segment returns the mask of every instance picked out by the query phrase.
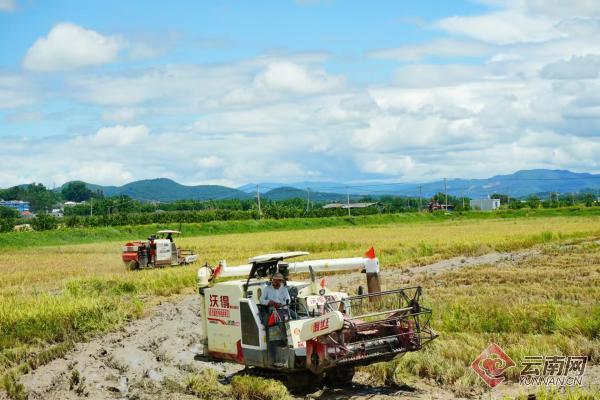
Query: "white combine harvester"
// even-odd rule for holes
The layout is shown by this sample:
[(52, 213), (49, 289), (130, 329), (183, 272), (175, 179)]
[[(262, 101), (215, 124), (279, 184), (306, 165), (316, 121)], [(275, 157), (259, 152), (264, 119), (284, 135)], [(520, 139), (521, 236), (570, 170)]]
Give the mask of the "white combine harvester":
[[(290, 258), (308, 255), (304, 251), (261, 255), (249, 259), (249, 264), (229, 268), (223, 260), (215, 269), (206, 265), (197, 271), (201, 308), (203, 355), (212, 359), (233, 361), (247, 366), (245, 373), (276, 378), (291, 386), (317, 385), (325, 379), (331, 386), (351, 382), (355, 367), (389, 359), (401, 353), (420, 350), (422, 346), (437, 336), (429, 327), (431, 310), (420, 305), (421, 287), (415, 287), (381, 291), (379, 281), (379, 263), (371, 248), (366, 257), (289, 262)], [(315, 273), (354, 271), (366, 272), (369, 293), (350, 296), (346, 293), (334, 291), (316, 282)], [(261, 305), (259, 299), (275, 272), (283, 274), (290, 297), (289, 303), (278, 309)], [(311, 277), (308, 281), (288, 281), (289, 275), (301, 273)], [(243, 277), (246, 279), (222, 280), (222, 278)]]

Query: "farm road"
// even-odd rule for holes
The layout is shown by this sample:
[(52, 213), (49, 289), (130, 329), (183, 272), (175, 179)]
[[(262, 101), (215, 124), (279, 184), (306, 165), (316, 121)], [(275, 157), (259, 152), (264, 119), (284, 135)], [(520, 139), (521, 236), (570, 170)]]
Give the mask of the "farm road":
[[(451, 258), (427, 265), (411, 267), (403, 270), (400, 274), (400, 270), (396, 268), (384, 267), (381, 268), (380, 275), (383, 286), (396, 287), (400, 284), (407, 283), (414, 274), (433, 274), (465, 267), (492, 264), (498, 264), (502, 262), (517, 262), (529, 258), (535, 257), (541, 254), (541, 249), (537, 248), (532, 248), (513, 252), (496, 252), (485, 254), (480, 256), (466, 257), (463, 256)], [(350, 274), (338, 274), (327, 278), (327, 283), (329, 287), (342, 289), (355, 288), (361, 285), (366, 287), (365, 275), (360, 273), (352, 273)]]
[[(81, 343), (63, 358), (55, 360), (22, 377), (21, 381), (29, 394), (29, 399), (77, 399), (86, 398), (91, 400), (108, 399), (192, 399), (197, 398), (181, 392), (182, 385), (188, 375), (206, 368), (213, 368), (227, 377), (242, 368), (233, 364), (202, 361), (195, 359), (195, 350), (199, 349), (200, 330), (197, 294), (172, 298), (151, 309), (148, 316), (130, 323), (118, 331), (107, 334), (86, 343)], [(368, 378), (359, 373), (355, 378), (355, 386), (341, 391), (319, 391), (308, 397), (325, 400), (346, 398), (359, 399), (385, 399), (396, 398), (419, 399), (454, 399), (453, 394), (421, 381), (408, 390), (375, 387), (368, 385)], [(541, 250), (530, 249), (511, 253), (492, 253), (477, 257), (458, 257), (428, 265), (410, 268), (402, 273), (392, 268), (382, 269), (383, 282), (389, 285), (407, 282), (413, 274), (440, 272), (468, 266), (512, 262), (539, 255)], [(329, 287), (352, 287), (365, 284), (364, 274), (354, 273), (327, 277)], [(0, 392), (0, 400), (5, 393)]]

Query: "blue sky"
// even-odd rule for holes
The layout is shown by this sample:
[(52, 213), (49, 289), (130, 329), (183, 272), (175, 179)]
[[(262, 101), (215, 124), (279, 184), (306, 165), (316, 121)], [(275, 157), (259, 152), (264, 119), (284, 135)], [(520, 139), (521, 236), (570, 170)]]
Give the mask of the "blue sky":
[(34, 181), (52, 185), (75, 179), (102, 184), (122, 184), (135, 179), (168, 177), (187, 184), (219, 183), (233, 186), (255, 181), (419, 181), (450, 177), (483, 177), (530, 168), (557, 168), (600, 173), (600, 90), (600, 46), (595, 39), (600, 33), (600, 6), (588, 1), (529, 0), (435, 1), (203, 1), (158, 2), (0, 0), (0, 187)]

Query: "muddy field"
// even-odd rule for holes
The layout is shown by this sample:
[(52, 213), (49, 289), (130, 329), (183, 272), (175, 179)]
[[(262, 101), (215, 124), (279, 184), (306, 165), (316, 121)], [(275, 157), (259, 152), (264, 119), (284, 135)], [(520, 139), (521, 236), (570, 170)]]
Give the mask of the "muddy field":
[[(184, 380), (190, 374), (208, 368), (214, 369), (223, 377), (224, 383), (241, 368), (236, 364), (210, 362), (195, 355), (201, 351), (199, 341), (200, 337), (199, 308), (196, 294), (173, 297), (154, 307), (142, 318), (126, 325), (118, 331), (97, 338), (89, 342), (77, 344), (75, 349), (62, 358), (53, 361), (24, 376), (20, 379), (31, 399), (76, 399), (85, 398), (93, 400), (106, 399), (190, 399), (197, 398), (184, 392)], [(313, 393), (304, 394), (299, 398), (338, 399), (380, 399), (395, 398), (418, 399), (447, 399), (458, 398), (451, 392), (440, 388), (432, 382), (425, 380), (413, 381), (410, 385), (391, 387), (372, 385), (369, 375), (359, 371), (355, 376), (354, 385), (350, 388), (331, 390), (326, 388)], [(540, 255), (539, 248), (509, 253), (492, 253), (477, 257), (459, 257), (427, 265), (410, 267), (403, 270), (388, 268), (381, 273), (387, 288), (406, 284), (419, 275), (442, 273), (449, 270), (487, 264), (502, 268)], [(364, 274), (354, 273), (328, 277), (328, 287), (344, 289), (364, 284)], [(518, 394), (520, 389), (516, 384), (502, 386), (490, 395), (494, 398)], [(600, 382), (600, 368), (594, 367), (588, 370), (588, 382)]]

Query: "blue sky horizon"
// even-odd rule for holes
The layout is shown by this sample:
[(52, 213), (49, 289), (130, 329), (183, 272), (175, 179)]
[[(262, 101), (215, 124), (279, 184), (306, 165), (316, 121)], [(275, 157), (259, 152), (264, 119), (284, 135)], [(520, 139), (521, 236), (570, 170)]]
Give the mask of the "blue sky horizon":
[(485, 178), (524, 169), (563, 169), (600, 174), (600, 43), (600, 4), (583, 0), (566, 3), (558, 0), (374, 2), (322, 0), (242, 2), (235, 1), (103, 2), (0, 0), (0, 188), (35, 181), (51, 186), (75, 179), (103, 185), (120, 185), (134, 180), (166, 177), (187, 185), (218, 184), (235, 187), (251, 182), (269, 181), (418, 182), (449, 178)]

